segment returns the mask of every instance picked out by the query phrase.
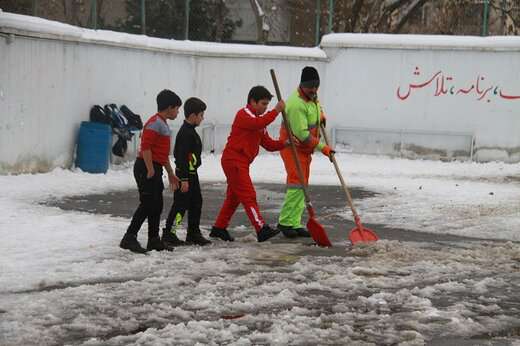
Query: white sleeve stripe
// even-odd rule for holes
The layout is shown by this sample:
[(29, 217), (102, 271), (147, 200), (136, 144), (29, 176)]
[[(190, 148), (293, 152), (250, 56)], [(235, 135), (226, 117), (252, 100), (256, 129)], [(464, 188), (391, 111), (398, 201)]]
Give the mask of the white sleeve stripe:
[(255, 118), (257, 116), (251, 112), (246, 106), (244, 109), (244, 110), (249, 116), (250, 114), (250, 116)]

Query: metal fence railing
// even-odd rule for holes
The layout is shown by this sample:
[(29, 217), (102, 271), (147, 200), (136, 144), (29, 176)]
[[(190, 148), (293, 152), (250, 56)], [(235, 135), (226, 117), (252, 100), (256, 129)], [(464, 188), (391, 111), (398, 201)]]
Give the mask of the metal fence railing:
[(440, 131), (403, 130), (383, 129), (373, 129), (341, 127), (331, 129), (332, 135), (332, 141), (335, 147), (338, 152), (347, 152), (363, 154), (376, 154), (412, 158), (422, 158), (452, 160), (473, 160), (475, 141), (475, 136), (471, 133), (462, 132)]
[[(466, 132), (442, 131), (380, 129), (349, 127), (333, 127), (327, 130), (331, 133), (331, 145), (339, 152), (396, 156), (399, 157), (450, 160), (473, 160), (475, 149), (475, 137), (472, 133)], [(197, 130), (202, 140), (203, 152), (220, 154), (223, 150), (231, 129), (231, 124), (215, 124), (209, 123), (201, 125)], [(268, 127), (268, 132), (272, 138), (279, 138), (280, 124), (275, 124)], [(171, 127), (174, 134), (178, 133), (179, 125), (175, 125)], [(138, 140), (137, 135), (132, 149), (136, 152)]]

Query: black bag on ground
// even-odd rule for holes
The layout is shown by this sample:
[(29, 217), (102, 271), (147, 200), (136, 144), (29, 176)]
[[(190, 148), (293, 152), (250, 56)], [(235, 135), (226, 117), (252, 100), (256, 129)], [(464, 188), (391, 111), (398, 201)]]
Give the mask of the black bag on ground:
[(113, 124), (112, 118), (110, 114), (106, 112), (106, 110), (99, 105), (95, 105), (91, 108), (90, 113), (90, 121), (93, 122), (103, 123), (112, 126)]
[(118, 138), (116, 142), (112, 148), (112, 153), (117, 156), (121, 157), (125, 157), (124, 156), (127, 150), (127, 141), (125, 138), (118, 136)]
[(126, 118), (128, 120), (128, 124), (129, 126), (138, 130), (141, 130), (143, 127), (142, 119), (141, 119), (140, 115), (134, 113), (125, 105), (121, 105), (120, 110)]

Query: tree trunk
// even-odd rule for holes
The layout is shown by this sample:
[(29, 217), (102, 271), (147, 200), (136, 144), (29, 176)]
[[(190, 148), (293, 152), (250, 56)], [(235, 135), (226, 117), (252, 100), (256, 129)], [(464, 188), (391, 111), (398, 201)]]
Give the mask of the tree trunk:
[(98, 24), (98, 26), (100, 21), (103, 25), (104, 24), (104, 20), (101, 15), (102, 15), (102, 11), (103, 5), (104, 0), (97, 0), (97, 8), (96, 6), (97, 12)]
[(267, 42), (268, 30), (266, 30), (265, 24), (265, 14), (260, 6), (260, 5), (257, 0), (250, 0), (250, 3), (253, 11), (255, 15), (257, 27), (257, 43), (260, 44), (264, 44)]
[(352, 7), (351, 16), (349, 23), (350, 25), (349, 31), (351, 32), (355, 32), (356, 26), (359, 19), (361, 10), (363, 6), (364, 0), (355, 0), (355, 1)]
[(216, 18), (216, 22), (215, 39), (216, 42), (222, 42), (224, 31), (224, 13), (225, 13), (224, 9), (225, 5), (223, 0), (217, 0), (215, 5), (216, 7), (216, 15), (215, 13)]

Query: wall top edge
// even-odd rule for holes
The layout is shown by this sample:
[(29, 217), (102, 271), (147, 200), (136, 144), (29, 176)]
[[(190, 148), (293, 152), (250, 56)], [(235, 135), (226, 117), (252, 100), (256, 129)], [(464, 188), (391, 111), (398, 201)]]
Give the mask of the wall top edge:
[(520, 36), (490, 36), (486, 37), (474, 36), (425, 35), (391, 34), (367, 34), (343, 33), (341, 34), (328, 34), (323, 37), (320, 46), (323, 48), (362, 48), (385, 49), (405, 49), (428, 50), (438, 49), (445, 50), (473, 50), (496, 51), (520, 51)]
[(104, 30), (95, 30), (77, 27), (67, 24), (35, 17), (4, 12), (0, 10), (0, 33), (11, 34), (30, 37), (106, 45), (168, 52), (201, 56), (244, 57), (257, 57), (277, 59), (327, 60), (327, 55), (321, 48), (317, 47), (308, 48), (304, 47), (272, 46), (245, 44), (236, 44), (178, 40), (157, 38), (147, 36)]

